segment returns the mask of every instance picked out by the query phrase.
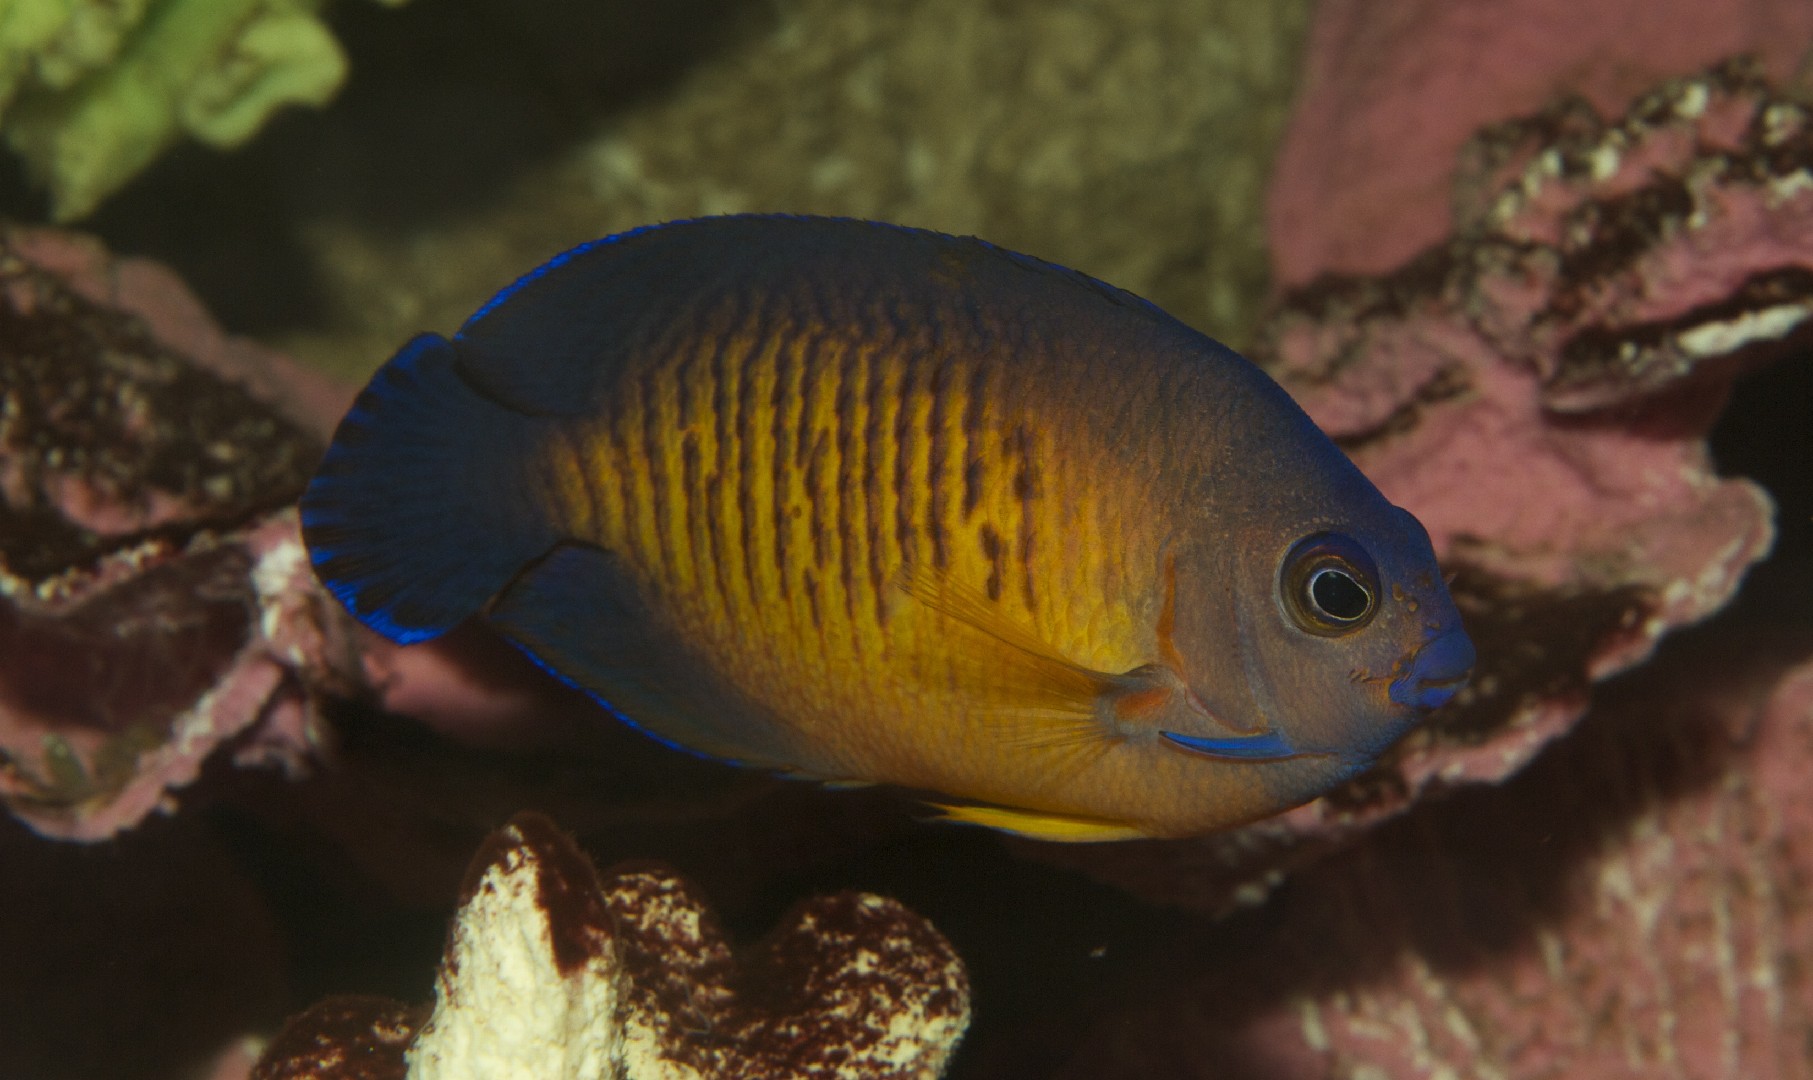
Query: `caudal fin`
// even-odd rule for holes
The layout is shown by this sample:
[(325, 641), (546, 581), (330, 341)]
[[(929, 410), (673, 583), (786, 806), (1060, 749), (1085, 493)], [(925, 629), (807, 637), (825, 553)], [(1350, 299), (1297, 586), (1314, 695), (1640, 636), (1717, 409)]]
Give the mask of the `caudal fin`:
[(528, 472), (534, 421), (477, 393), (461, 374), (454, 345), (438, 335), (424, 334), (410, 341), (376, 373), (341, 423), (300, 504), (304, 540), (316, 572), (329, 590), (364, 624), (394, 641), (407, 643), (435, 637), (477, 612), (528, 562), (548, 550), (558, 538), (553, 525), (529, 496)]

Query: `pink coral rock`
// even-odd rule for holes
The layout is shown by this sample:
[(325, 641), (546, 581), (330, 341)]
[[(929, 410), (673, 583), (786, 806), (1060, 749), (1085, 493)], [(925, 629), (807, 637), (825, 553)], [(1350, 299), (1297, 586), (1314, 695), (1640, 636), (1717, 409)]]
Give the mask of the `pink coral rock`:
[[(94, 840), (133, 826), (197, 776), (204, 760), (223, 745), (242, 760), (295, 765), (315, 735), (310, 685), (329, 677), (342, 626), (314, 585), (289, 507), (319, 453), (319, 443), (286, 413), (165, 344), (137, 316), (93, 301), (37, 260), (93, 281), (94, 246), (73, 240), (58, 248), (47, 231), (0, 235), (0, 801), (42, 834)], [(216, 331), (210, 339), (191, 321), (180, 328), (202, 353), (235, 354)]]
[(1657, 90), (1616, 124), (1546, 115), (1493, 131), (1471, 159), (1497, 186), (1481, 183), (1476, 215), (1460, 222), (1456, 238), (1385, 278), (1332, 279), (1290, 300), (1269, 323), (1261, 353), (1273, 372), (1393, 501), (1412, 510), (1428, 527), (1481, 655), (1472, 686), (1361, 783), (1266, 823), (1205, 840), (1052, 854), (1159, 900), (1215, 910), (1262, 896), (1284, 871), (1425, 795), (1509, 776), (1586, 712), (1591, 684), (1646, 659), (1664, 633), (1718, 611), (1772, 543), (1771, 501), (1754, 483), (1716, 476), (1703, 441), (1737, 374), (1813, 342), (1813, 124), (1804, 108), (1774, 96), (1748, 66), (1734, 65)]
[(1813, 48), (1813, 6), (1798, 0), (1622, 0), (1594, 3), (1554, 0), (1481, 3), (1468, 0), (1325, 0), (1316, 6), (1299, 102), (1288, 127), (1268, 195), (1268, 230), (1277, 281), (1298, 286), (1323, 272), (1371, 274), (1391, 270), (1448, 235), (1451, 181), (1461, 147), (1482, 127), (1535, 111), (1566, 95), (1584, 99), (1578, 108), (1615, 116), (1664, 79), (1696, 72), (1729, 56), (1754, 54), (1772, 79), (1787, 81)]
[(1295, 878), (1266, 910), (1235, 917), (1178, 950), (1163, 985), (1140, 994), (1090, 1035), (1059, 1077), (1310, 1078), (1550, 1077), (1645, 1080), (1659, 1076), (1783, 1080), (1807, 1075), (1807, 1032), (1813, 1029), (1813, 914), (1802, 885), (1813, 870), (1813, 812), (1804, 780), (1813, 768), (1813, 645), (1802, 630), (1740, 633), (1728, 628), (1671, 644), (1668, 663), (1651, 665), (1609, 687), (1583, 726), (1509, 782), (1424, 807)]
[(806, 902), (763, 944), (740, 957), (733, 954), (704, 903), (685, 882), (661, 867), (629, 865), (601, 878), (578, 848), (545, 818), (524, 813), (493, 835), (474, 860), (438, 978), (433, 1010), (416, 1010), (377, 998), (331, 998), (297, 1017), (274, 1039), (253, 1073), (254, 1080), (342, 1080), (407, 1076), (415, 1080), (638, 1078), (932, 1078), (941, 1073), (970, 1019), (967, 975), (946, 941), (923, 920), (889, 899), (850, 892)]

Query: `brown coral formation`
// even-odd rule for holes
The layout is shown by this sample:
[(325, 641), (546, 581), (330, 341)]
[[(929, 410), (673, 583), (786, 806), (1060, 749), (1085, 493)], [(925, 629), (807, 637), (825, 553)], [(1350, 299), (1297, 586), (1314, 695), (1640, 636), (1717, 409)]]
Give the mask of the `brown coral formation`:
[(665, 868), (631, 865), (600, 878), (587, 858), (547, 819), (527, 813), (495, 833), (475, 858), (437, 982), (436, 1003), (426, 1014), (379, 998), (333, 998), (300, 1015), (273, 1041), (253, 1073), (255, 1080), (339, 1080), (406, 1076), (419, 1080), (624, 1077), (927, 1078), (939, 1076), (969, 1020), (968, 980), (960, 961), (931, 925), (889, 899), (854, 892), (821, 898), (800, 906), (768, 940), (742, 956), (734, 955), (710, 913), (691, 887)]

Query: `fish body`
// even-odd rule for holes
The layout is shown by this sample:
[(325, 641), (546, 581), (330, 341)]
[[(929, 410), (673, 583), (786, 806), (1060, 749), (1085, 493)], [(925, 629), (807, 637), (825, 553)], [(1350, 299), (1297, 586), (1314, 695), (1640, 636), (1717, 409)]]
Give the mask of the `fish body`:
[(560, 256), (499, 294), (450, 338), (419, 336), (379, 371), (343, 423), (302, 505), (305, 536), (320, 577), (359, 619), (397, 641), (423, 640), (477, 615), (546, 667), (658, 739), (721, 759), (832, 781), (889, 783), (936, 796), (951, 817), (1059, 840), (1197, 834), (1301, 804), (1361, 770), (1464, 680), (1473, 656), (1420, 524), (1387, 502), (1274, 382), (1247, 361), (1136, 297), (1076, 273), (970, 239), (858, 221), (750, 215), (675, 223), (610, 237)]

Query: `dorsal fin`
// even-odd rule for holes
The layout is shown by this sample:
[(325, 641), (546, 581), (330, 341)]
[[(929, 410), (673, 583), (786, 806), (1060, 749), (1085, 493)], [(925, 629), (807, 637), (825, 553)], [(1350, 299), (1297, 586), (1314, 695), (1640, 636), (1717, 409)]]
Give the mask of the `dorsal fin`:
[(1107, 302), (1198, 337), (1148, 302), (1079, 272), (996, 247), (982, 240), (857, 219), (769, 214), (747, 214), (684, 220), (635, 229), (583, 244), (554, 257), (498, 293), (463, 324), (454, 339), (466, 375), (483, 392), (519, 411), (542, 416), (593, 411), (629, 356), (702, 324), (721, 303), (746, 303), (773, 312), (792, 306), (804, 318), (870, 319), (878, 299), (911, 319), (950, 286), (952, 262), (965, 268), (955, 286), (973, 294), (992, 293), (1042, 305), (1042, 315), (1062, 317), (1066, 305), (1053, 302), (1051, 282), (1063, 282), (1071, 306)]

